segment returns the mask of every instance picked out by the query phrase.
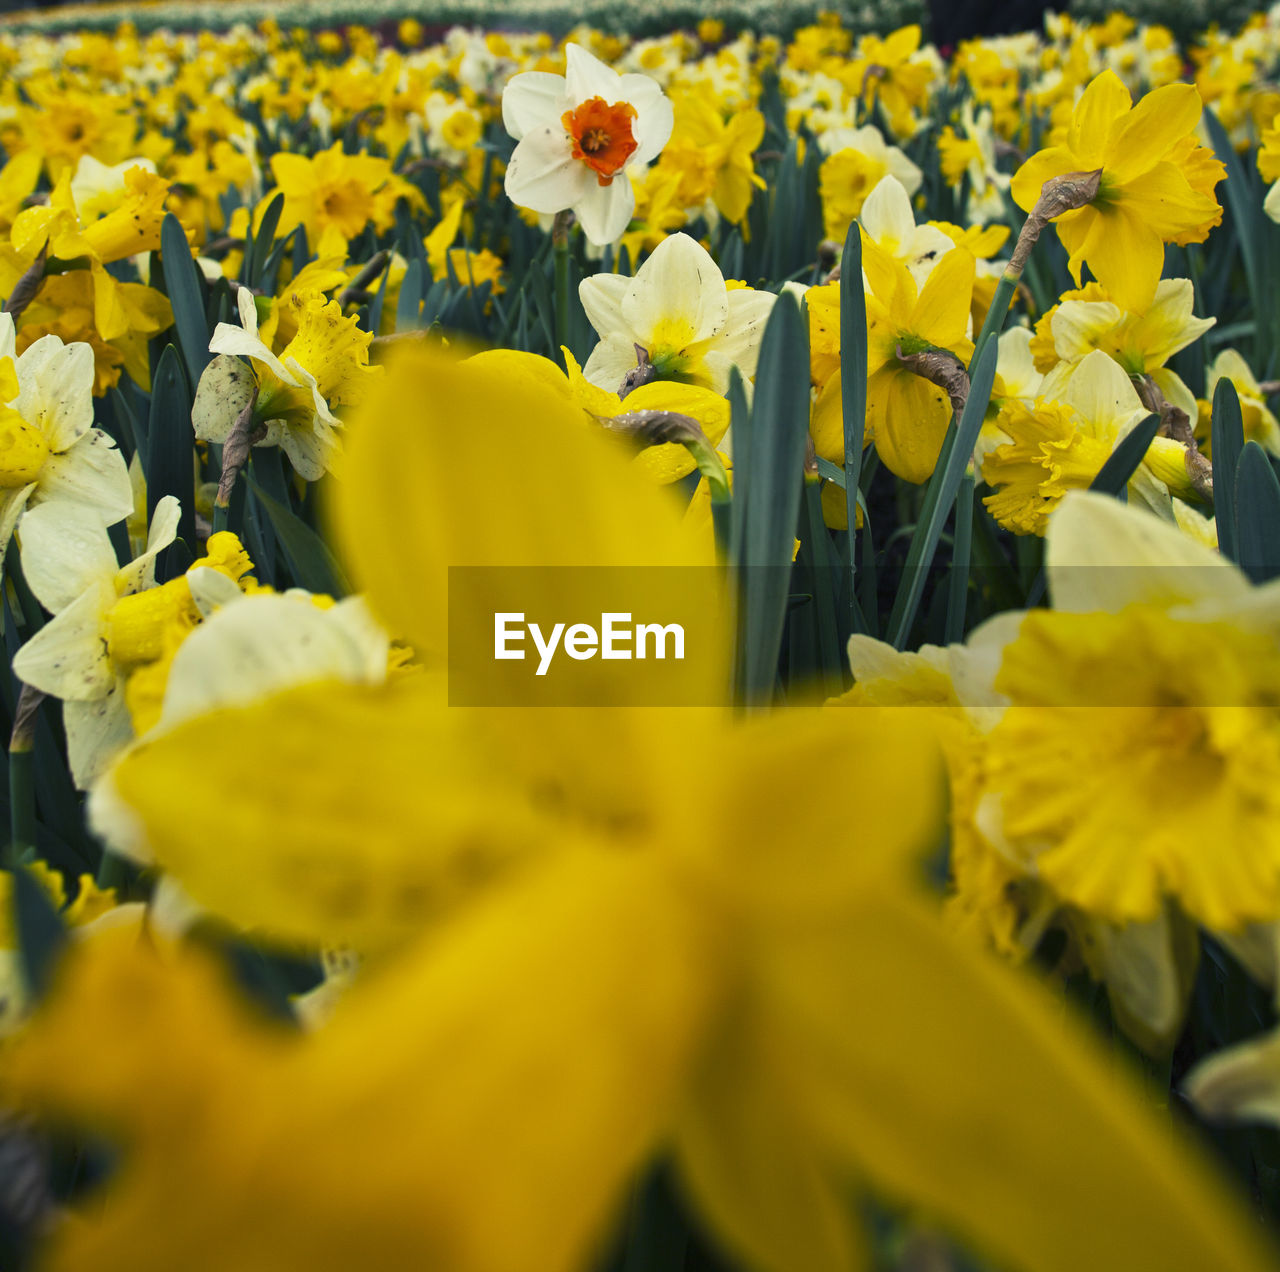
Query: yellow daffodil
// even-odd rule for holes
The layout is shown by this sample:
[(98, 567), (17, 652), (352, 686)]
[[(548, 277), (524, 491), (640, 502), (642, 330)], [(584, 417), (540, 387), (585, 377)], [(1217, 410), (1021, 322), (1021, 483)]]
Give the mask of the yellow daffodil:
[(1198, 417), (1194, 394), (1166, 364), (1173, 355), (1191, 344), (1213, 326), (1217, 319), (1193, 317), (1195, 294), (1190, 279), (1162, 279), (1157, 286), (1152, 304), (1142, 313), (1127, 312), (1110, 300), (1065, 299), (1052, 312), (1049, 325), (1058, 362), (1046, 380), (1045, 396), (1052, 396), (1062, 381), (1091, 350), (1100, 349), (1108, 353), (1129, 376), (1150, 376), (1166, 400), (1186, 412), (1193, 428)]
[[(1094, 349), (1049, 390), (1047, 381), (1040, 386), (1033, 405), (1016, 399), (1006, 402), (996, 419), (994, 428), (1010, 440), (986, 450), (981, 476), (996, 492), (983, 500), (995, 519), (1016, 533), (1044, 535), (1050, 514), (1069, 490), (1088, 488), (1118, 443), (1147, 413), (1128, 377), (1105, 352)], [(1184, 446), (1170, 438), (1154, 438), (1148, 460), (1130, 480), (1133, 495), (1170, 518), (1168, 492), (1149, 465), (1174, 474), (1181, 465), (1183, 483), (1186, 479)]]
[[(925, 482), (933, 471), (952, 412), (948, 394), (901, 363), (899, 353), (911, 355), (935, 349), (951, 352), (967, 366), (974, 347), (968, 335), (974, 270), (973, 255), (954, 246), (940, 259), (920, 289), (910, 271), (869, 239), (863, 239), (863, 264), (871, 289), (867, 297), (868, 342), (867, 431), (887, 469), (915, 484)], [(838, 451), (843, 458), (843, 433)]]
[(1134, 106), (1128, 90), (1114, 72), (1105, 71), (1091, 82), (1074, 110), (1065, 143), (1034, 154), (1015, 174), (1011, 188), (1015, 201), (1027, 212), (1033, 208), (1046, 181), (1066, 174), (1102, 171), (1098, 194), (1089, 205), (1060, 215), (1055, 221), (1060, 239), (1070, 252), (1070, 268), (1078, 286), (1084, 263), (1123, 309), (1142, 314), (1152, 301), (1163, 265), (1165, 243), (1202, 242), (1223, 215), (1212, 189), (1226, 174), (1221, 164), (1196, 143), (1194, 132), (1203, 109), (1200, 95), (1191, 84), (1169, 85), (1152, 91)]
[(755, 172), (753, 154), (761, 145), (766, 125), (762, 113), (753, 109), (734, 111), (726, 123), (712, 94), (686, 91), (673, 97), (674, 127), (657, 165), (659, 172), (679, 175), (674, 197), (684, 209), (698, 209), (710, 201), (720, 216), (733, 223), (742, 222), (756, 190), (766, 184)]
[(312, 157), (279, 152), (271, 157), (271, 171), (285, 200), (278, 229), (283, 235), (300, 224), (305, 227), (308, 242), (320, 256), (346, 252), (348, 241), (356, 237), (372, 220), (381, 230), (391, 225), (395, 203), (402, 196), (420, 205), (422, 196), (411, 184), (394, 174), (388, 159), (363, 154), (345, 155), (341, 141)]
[[(588, 381), (568, 348), (561, 349), (567, 368), (567, 375), (548, 358), (510, 350), (492, 350), (473, 356), (470, 364), (501, 377), (525, 378), (570, 400), (583, 410), (590, 424), (609, 428), (613, 420), (642, 411), (670, 412), (686, 416), (696, 421), (713, 447), (721, 441), (729, 429), (729, 406), (724, 397), (704, 387), (668, 381), (656, 381), (636, 387), (624, 399)], [(634, 461), (637, 467), (661, 484), (676, 481), (692, 472), (697, 461), (687, 448), (679, 443), (664, 443), (641, 450)]]
[(1269, 406), (1261, 385), (1245, 360), (1235, 349), (1223, 349), (1206, 370), (1206, 398), (1197, 404), (1199, 408), (1197, 435), (1201, 450), (1211, 454), (1212, 432), (1212, 401), (1218, 381), (1224, 378), (1231, 382), (1239, 398), (1245, 440), (1255, 440), (1273, 455), (1280, 455), (1280, 424)]
[(924, 177), (918, 166), (896, 147), (887, 146), (880, 131), (872, 124), (856, 129), (835, 129), (823, 134), (821, 145), (826, 154), (819, 171), (820, 196), (822, 201), (825, 236), (838, 243), (843, 243), (849, 224), (860, 215), (866, 199), (886, 176), (894, 176), (909, 195), (915, 195)]
[(15, 335), (11, 315), (0, 316), (0, 545), (7, 545), (19, 516), (27, 509), (49, 504), (52, 517), (60, 510), (92, 516), (103, 529), (126, 517), (133, 508), (130, 485), (124, 458), (106, 433), (93, 427), (94, 352), (84, 343), (65, 344), (55, 335), (42, 336), (15, 358)]
[[(104, 1205), (55, 1230), (47, 1268), (313, 1268), (439, 1266), (487, 1272), (527, 1269), (531, 1249), (548, 1272), (588, 1267), (634, 1173), (664, 1149), (692, 1204), (727, 1249), (753, 1267), (856, 1268), (865, 1244), (849, 1194), (859, 1184), (922, 1209), (988, 1254), (1034, 1272), (1118, 1271), (1147, 1260), (1170, 1272), (1271, 1267), (1244, 1219), (1043, 994), (949, 933), (915, 881), (915, 854), (937, 828), (936, 774), (920, 729), (881, 710), (783, 714), (741, 726), (713, 714), (639, 706), (618, 677), (611, 707), (507, 711), (502, 721), (445, 706), (429, 678), (384, 688), (324, 683), (188, 723), (129, 754), (112, 778), (164, 865), (218, 911), (281, 936), (381, 949), (377, 975), (357, 975), (326, 1024), (304, 1035), (263, 1024), (230, 995), (210, 960), (193, 950), (160, 960), (146, 944), (107, 936), (71, 953), (56, 993), (0, 1067), (5, 1097), (73, 1116), (128, 1144)], [(340, 520), (377, 609), (425, 648), (439, 648), (447, 617), (445, 569), (481, 549), (481, 560), (622, 565), (687, 562), (677, 509), (551, 396), (426, 358), (403, 363), (357, 428)], [(191, 818), (180, 777), (212, 754), (232, 797)], [(844, 800), (778, 803), (775, 790), (798, 779), (842, 783)], [(457, 489), (451, 460), (464, 451), (491, 481), (485, 508)], [(713, 748), (729, 786), (712, 799), (673, 775), (697, 771)], [(466, 635), (499, 594), (450, 589)], [(865, 812), (850, 839), (849, 799)], [(459, 436), (460, 417), (486, 423)]]
[[(340, 451), (338, 432), (342, 425), (332, 408), (360, 400), (379, 371), (367, 362), (372, 333), (360, 331), (355, 317), (343, 318), (337, 301), (326, 301), (322, 293), (302, 293), (295, 334), (278, 357), (260, 337), (255, 300), (246, 287), (238, 291), (239, 325), (219, 323), (210, 342), (210, 351), (222, 355), (208, 365), (198, 385), (192, 418), (197, 438), (221, 443), (228, 436), (241, 411), (253, 398), (255, 419), (266, 426), (256, 445), (279, 445), (299, 475), (312, 482), (334, 464)], [(250, 359), (247, 367), (233, 355)]]

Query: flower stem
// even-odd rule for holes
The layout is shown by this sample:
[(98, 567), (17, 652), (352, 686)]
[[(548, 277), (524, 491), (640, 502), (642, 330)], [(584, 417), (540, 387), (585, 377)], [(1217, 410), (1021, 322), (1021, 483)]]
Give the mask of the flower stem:
[(238, 478), (248, 460), (252, 446), (266, 435), (265, 425), (255, 421), (259, 390), (255, 387), (252, 397), (241, 411), (223, 445), (221, 474), (214, 504), (212, 531), (217, 533), (228, 529), (231, 498)]
[(27, 849), (34, 849), (36, 842), (36, 815), (33, 773), (33, 755), (37, 711), (46, 694), (24, 683), (18, 700), (9, 746), (9, 774), (11, 825), (10, 855), (13, 862), (19, 861)]
[(568, 211), (562, 211), (556, 214), (552, 230), (552, 241), (554, 257), (555, 289), (555, 336), (557, 348), (568, 345), (569, 274), (568, 233), (574, 215)]

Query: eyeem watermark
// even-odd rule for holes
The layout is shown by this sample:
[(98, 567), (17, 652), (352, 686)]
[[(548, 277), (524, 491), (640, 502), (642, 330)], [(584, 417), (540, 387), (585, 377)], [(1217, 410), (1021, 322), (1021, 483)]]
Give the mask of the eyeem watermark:
[(452, 567), (449, 572), (449, 701), (456, 706), (718, 706), (727, 701), (733, 611), (724, 572), (710, 568), (536, 567)]
[(555, 623), (546, 635), (536, 622), (527, 622), (524, 612), (494, 614), (494, 660), (522, 660), (526, 658), (525, 636), (530, 637), (539, 660), (535, 675), (545, 676), (558, 650), (579, 661), (599, 657), (607, 660), (666, 659), (670, 645), (672, 659), (683, 660), (685, 656), (685, 629), (680, 623), (632, 623), (631, 613), (603, 613), (599, 629), (587, 623)]

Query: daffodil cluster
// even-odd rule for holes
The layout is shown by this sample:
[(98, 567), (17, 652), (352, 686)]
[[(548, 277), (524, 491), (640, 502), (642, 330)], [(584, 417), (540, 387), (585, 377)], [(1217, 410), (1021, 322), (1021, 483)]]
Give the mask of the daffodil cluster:
[(397, 8), (393, 20), (292, 26), (249, 9), (225, 31), (0, 27), (0, 517), (8, 766), (0, 798), (0, 1264), (63, 1270), (579, 1272), (702, 1265), (743, 1272), (945, 1266), (1048, 1272), (1280, 1268), (1280, 1151), (1217, 1126), (1280, 1116), (1280, 7), (1191, 41), (1119, 13), (938, 49), (921, 23), (772, 14), (728, 3), (644, 35), (486, 14), (446, 30)]

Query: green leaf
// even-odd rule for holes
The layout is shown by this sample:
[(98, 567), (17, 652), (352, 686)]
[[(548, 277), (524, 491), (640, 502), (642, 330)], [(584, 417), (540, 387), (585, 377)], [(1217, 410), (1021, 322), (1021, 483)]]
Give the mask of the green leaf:
[(971, 368), (970, 390), (959, 422), (950, 427), (933, 473), (927, 487), (920, 518), (910, 544), (906, 563), (890, 617), (887, 638), (898, 650), (904, 647), (918, 608), (927, 574), (932, 563), (941, 534), (973, 452), (991, 395), (998, 356), (998, 339), (988, 338), (979, 348)]
[(958, 643), (963, 639), (969, 590), (975, 479), (971, 473), (964, 472), (955, 503), (954, 541), (949, 576), (949, 588), (945, 635), (945, 644)]
[(265, 211), (257, 233), (253, 239), (251, 247), (252, 256), (247, 251), (240, 275), (248, 285), (270, 292), (274, 290), (274, 270), (269, 277), (267, 268), (284, 204), (284, 193), (278, 193), (272, 200)]
[(841, 399), (844, 436), (844, 482), (848, 523), (848, 594), (851, 605), (855, 603), (855, 587), (857, 568), (856, 511), (864, 447), (867, 376), (867, 325), (861, 261), (861, 228), (856, 218), (848, 229), (841, 259), (840, 302), (840, 343)]
[(396, 311), (396, 332), (412, 331), (420, 326), (423, 295), (425, 284), (425, 273), (422, 262), (414, 258), (408, 264), (399, 292)]
[(191, 400), (182, 365), (174, 346), (168, 345), (162, 354), (153, 377), (149, 424), (147, 429), (148, 445), (143, 467), (147, 483), (147, 504), (149, 521), (159, 500), (166, 495), (176, 496), (182, 505), (178, 536), (190, 543), (196, 542), (193, 457), (194, 436), (191, 418)]
[(761, 344), (750, 432), (736, 472), (746, 475), (743, 553), (744, 574), (742, 695), (747, 704), (764, 703), (772, 696), (784, 623), (796, 527), (802, 492), (802, 477), (809, 418), (809, 385), (807, 375), (797, 375), (794, 368), (810, 365), (806, 322), (794, 299), (784, 293), (773, 307)]
[(1129, 481), (1145, 456), (1160, 425), (1160, 415), (1153, 413), (1141, 420), (1117, 446), (1091, 483), (1089, 489), (1101, 493), (1123, 498)]
[(1242, 449), (1236, 472), (1236, 501), (1239, 565), (1254, 582), (1260, 584), (1280, 575), (1280, 485), (1265, 451), (1255, 441), (1248, 441)]
[(189, 247), (181, 224), (173, 213), (167, 213), (162, 224), (161, 241), (164, 278), (174, 317), (174, 325), (191, 386), (198, 384), (200, 376), (212, 356), (209, 351), (210, 334), (206, 319), (205, 286)]
[(254, 496), (265, 510), (297, 585), (309, 591), (341, 597), (351, 592), (350, 586), (337, 562), (321, 538), (286, 506), (269, 495), (260, 483), (246, 472), (246, 480)]
[(1244, 445), (1242, 413), (1237, 392), (1231, 380), (1222, 375), (1215, 386), (1211, 420), (1211, 449), (1215, 479), (1214, 487), (1215, 515), (1220, 550), (1226, 558), (1239, 562), (1238, 523), (1235, 476)]
[(1246, 281), (1257, 325), (1255, 340), (1255, 365), (1263, 366), (1270, 352), (1269, 331), (1270, 308), (1274, 298), (1267, 292), (1265, 273), (1266, 246), (1262, 239), (1264, 217), (1261, 198), (1253, 180), (1213, 109), (1205, 107), (1202, 118), (1217, 157), (1226, 166), (1225, 199), (1240, 246)]
[(46, 893), (24, 867), (18, 865), (13, 872), (14, 881), (12, 899), (15, 924), (19, 947), (21, 972), (28, 991), (34, 1001), (43, 996), (59, 956), (67, 943), (66, 931), (57, 911)]

